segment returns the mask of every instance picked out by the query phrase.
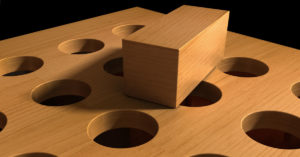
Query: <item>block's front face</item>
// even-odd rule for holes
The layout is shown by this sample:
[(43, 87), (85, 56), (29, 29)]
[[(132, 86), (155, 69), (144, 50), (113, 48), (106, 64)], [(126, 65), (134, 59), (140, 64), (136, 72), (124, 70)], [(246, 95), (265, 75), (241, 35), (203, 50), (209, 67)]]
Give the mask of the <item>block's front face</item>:
[(176, 50), (165, 48), (144, 44), (138, 44), (134, 42), (123, 40), (123, 55), (124, 63), (123, 65), (124, 69), (125, 87), (125, 91), (127, 95), (140, 98), (161, 104), (164, 104), (170, 107), (176, 107), (174, 106), (176, 99), (176, 93), (178, 61), (178, 51)]
[(178, 75), (177, 94), (176, 106), (178, 106), (191, 92), (199, 83), (201, 81), (205, 78), (210, 71), (212, 71), (221, 60), (223, 58), (224, 54), (225, 45), (227, 32), (227, 28), (229, 16), (229, 11), (223, 15), (223, 16), (201, 33), (192, 41), (180, 50), (179, 57)]

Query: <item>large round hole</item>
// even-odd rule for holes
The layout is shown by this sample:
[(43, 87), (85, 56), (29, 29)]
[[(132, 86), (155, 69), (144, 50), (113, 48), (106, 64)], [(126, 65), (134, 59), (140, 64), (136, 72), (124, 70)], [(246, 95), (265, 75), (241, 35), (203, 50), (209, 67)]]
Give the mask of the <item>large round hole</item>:
[(109, 61), (104, 64), (104, 67), (103, 67), (105, 71), (113, 75), (118, 76), (123, 76), (123, 60), (120, 56), (120, 58), (116, 58)]
[(69, 54), (86, 54), (90, 53), (95, 52), (102, 49), (104, 47), (104, 43), (101, 41), (93, 39), (72, 39), (74, 40), (69, 40), (61, 43), (58, 47), (58, 49), (62, 52)]
[(248, 115), (242, 122), (242, 127), (245, 132), (249, 137), (257, 142), (271, 147), (283, 149), (293, 149), (300, 148), (300, 119), (297, 117), (286, 113), (274, 111), (261, 111), (263, 112), (258, 112)]
[(221, 90), (219, 88), (212, 84), (204, 81), (202, 81), (191, 93), (182, 103), (181, 105), (191, 107), (198, 107), (210, 105), (217, 102), (221, 98), (222, 94)]
[(14, 156), (16, 157), (56, 157), (58, 156), (54, 155), (48, 153), (37, 152), (33, 153), (27, 153)]
[(0, 113), (0, 132), (4, 129), (7, 123), (7, 118), (1, 111)]
[(144, 25), (121, 25), (123, 26), (118, 26), (112, 29), (113, 34), (114, 34), (123, 38), (128, 36), (129, 35), (135, 32), (144, 27)]
[(142, 112), (134, 111), (112, 111), (114, 112), (109, 112), (99, 116), (93, 119), (88, 126), (88, 136), (95, 142), (99, 144), (107, 147), (118, 148), (128, 148), (138, 146), (146, 143), (154, 137), (158, 131), (158, 124), (154, 118), (147, 114)]
[(91, 90), (89, 85), (81, 81), (75, 80), (57, 80), (55, 81), (54, 81), (42, 84), (34, 88), (32, 92), (32, 99), (36, 102), (43, 105), (52, 106), (59, 106), (73, 104), (78, 102), (82, 100), (88, 96), (90, 94)]
[(193, 157), (227, 157), (227, 156), (216, 154), (200, 154), (192, 156)]
[(15, 76), (27, 74), (35, 71), (42, 67), (43, 63), (43, 62), (40, 58), (29, 56), (21, 56), (19, 57), (11, 57), (0, 60), (0, 74), (3, 76)]
[(263, 75), (267, 73), (269, 69), (267, 65), (264, 63), (260, 61), (254, 59), (241, 57), (235, 57), (231, 58), (228, 58), (223, 60), (219, 63), (217, 67), (222, 71), (227, 74), (230, 75), (242, 77), (255, 77)]
[(300, 82), (297, 83), (293, 85), (291, 91), (292, 89), (293, 94), (298, 98), (300, 99)]

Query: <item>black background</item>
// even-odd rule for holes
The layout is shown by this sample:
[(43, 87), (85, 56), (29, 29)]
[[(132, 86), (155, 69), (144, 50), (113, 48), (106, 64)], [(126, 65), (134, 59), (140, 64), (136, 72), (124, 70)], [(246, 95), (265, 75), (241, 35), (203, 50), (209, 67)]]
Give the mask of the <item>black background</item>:
[(167, 13), (184, 4), (230, 10), (231, 12), (229, 26), (229, 30), (281, 44), (300, 49), (300, 44), (298, 44), (300, 32), (300, 11), (297, 1), (268, 1), (255, 1), (257, 0), (247, 1), (205, 0), (174, 0), (164, 4), (164, 0), (156, 1), (134, 0), (111, 0), (107, 1), (93, 0), (76, 1), (58, 0), (42, 0), (38, 1), (28, 0), (0, 0), (0, 40), (6, 39), (12, 37), (65, 24), (125, 9), (137, 6), (164, 13)]

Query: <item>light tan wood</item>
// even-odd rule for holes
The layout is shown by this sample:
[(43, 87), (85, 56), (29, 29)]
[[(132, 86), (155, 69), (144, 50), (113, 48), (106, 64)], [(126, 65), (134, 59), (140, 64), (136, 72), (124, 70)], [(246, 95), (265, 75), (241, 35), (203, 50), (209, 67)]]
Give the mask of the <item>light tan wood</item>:
[[(124, 79), (106, 72), (103, 68), (106, 62), (122, 56), (121, 47), (121, 39), (140, 25), (146, 26), (165, 15), (137, 7), (122, 11), (18, 37), (6, 40), (0, 41), (0, 65), (6, 67), (1, 67), (1, 75), (17, 68), (12, 65), (20, 65), (25, 58), (13, 59), (11, 64), (1, 64), (8, 58), (20, 56), (33, 56), (39, 58), (43, 61), (43, 65), (39, 68), (39, 61), (35, 62), (25, 70), (38, 70), (25, 75), (0, 77), (0, 128), (4, 130), (0, 131), (0, 157), (9, 157), (24, 154), (20, 157), (31, 157), (28, 153), (41, 152), (36, 155), (67, 157), (132, 156), (193, 156), (199, 154), (216, 154), (233, 157), (266, 156), (278, 157), (289, 156), (296, 157), (300, 156), (300, 149), (278, 149), (261, 144), (248, 137), (245, 132), (257, 128), (272, 128), (285, 131), (300, 137), (299, 132), (300, 101), (298, 97), (300, 93), (300, 51), (295, 49), (272, 43), (228, 31), (226, 46), (225, 59), (204, 81), (217, 87), (221, 92), (221, 96), (213, 94), (218, 90), (210, 90), (210, 86), (206, 84), (195, 93), (206, 93), (208, 99), (214, 99), (215, 103), (201, 107), (193, 107), (181, 106), (175, 110), (152, 103), (127, 97), (123, 93)], [(153, 139), (142, 145), (130, 148), (112, 148), (97, 144), (93, 139), (97, 133), (119, 127), (132, 127), (141, 129), (153, 135)], [(37, 93), (36, 101), (31, 98), (38, 88), (43, 92), (50, 92), (54, 89), (63, 93), (76, 93), (87, 98), (77, 103), (64, 106), (47, 106), (37, 103), (45, 98), (41, 93)], [(60, 52), (59, 44), (73, 39), (92, 39), (101, 40), (105, 46), (100, 50), (86, 54), (73, 54), (69, 51)], [(229, 71), (251, 72), (260, 77), (240, 77), (224, 74)], [(51, 82), (54, 80), (79, 80), (70, 82), (75, 88), (65, 87), (60, 88), (60, 82)], [(119, 31), (112, 31), (115, 27)], [(82, 49), (77, 47), (74, 51)]]
[(154, 22), (150, 25), (138, 31), (123, 39), (124, 67), (125, 91), (127, 95), (139, 98), (164, 105), (169, 107), (176, 108), (186, 97), (212, 70), (223, 57), (228, 24), (229, 12), (221, 10), (198, 7), (184, 5), (175, 10)]

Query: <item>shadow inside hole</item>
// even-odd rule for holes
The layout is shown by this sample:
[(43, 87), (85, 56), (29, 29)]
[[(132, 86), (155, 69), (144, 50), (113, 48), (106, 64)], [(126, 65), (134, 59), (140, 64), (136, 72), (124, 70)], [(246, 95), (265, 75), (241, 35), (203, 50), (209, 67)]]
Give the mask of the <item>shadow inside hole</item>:
[(221, 98), (222, 94), (221, 90), (217, 87), (214, 85), (204, 81), (202, 81), (191, 93), (191, 94), (187, 96), (187, 98), (183, 101), (181, 105), (183, 106), (194, 107), (198, 107), (210, 105), (216, 103)]
[(84, 99), (85, 99), (85, 97), (77, 95), (59, 95), (61, 96), (57, 96), (49, 98), (41, 102), (40, 103), (40, 104), (48, 106), (61, 106), (73, 104), (78, 102)]
[(278, 130), (272, 129), (263, 128), (265, 129), (257, 129), (246, 132), (247, 135), (256, 141), (260, 143), (271, 147), (283, 149), (295, 149), (300, 148), (300, 139), (293, 135), (289, 133)]
[(153, 138), (153, 136), (145, 131), (139, 129), (131, 128), (115, 128), (117, 129), (112, 129), (102, 133), (96, 137), (95, 137), (94, 141), (99, 144), (109, 147), (116, 148), (128, 148), (138, 146), (143, 144), (147, 142)]
[(226, 71), (228, 72), (223, 72), (229, 75), (237, 76), (244, 77), (257, 77), (258, 75), (251, 73), (247, 72), (235, 71)]
[(79, 52), (74, 52), (71, 54), (88, 54), (93, 52), (87, 51), (77, 51)]
[(55, 155), (49, 154), (49, 153), (35, 152), (36, 153), (31, 153), (21, 154), (14, 157), (58, 157)]
[(227, 156), (216, 154), (200, 154), (192, 156), (193, 157), (227, 157)]
[(5, 76), (17, 76), (27, 74), (33, 72), (33, 71), (28, 70), (24, 70), (22, 71), (18, 71), (10, 72), (2, 75)]
[(105, 63), (103, 68), (104, 68), (105, 71), (113, 75), (122, 77), (123, 75), (123, 58), (119, 57), (121, 58), (116, 58), (109, 61)]
[(7, 123), (7, 118), (1, 111), (0, 113), (0, 132), (3, 130)]

